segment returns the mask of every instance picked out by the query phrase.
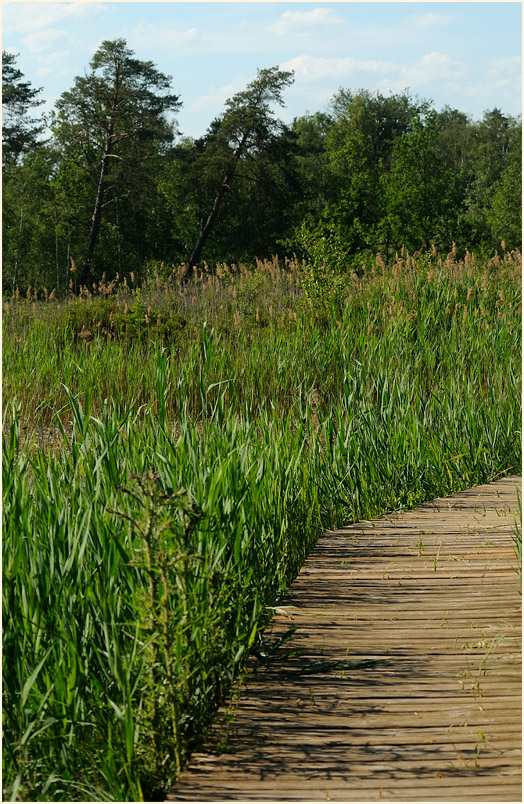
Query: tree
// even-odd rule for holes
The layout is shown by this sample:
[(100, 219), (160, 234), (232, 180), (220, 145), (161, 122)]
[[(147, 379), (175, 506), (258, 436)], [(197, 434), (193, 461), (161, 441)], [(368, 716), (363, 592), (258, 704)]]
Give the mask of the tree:
[(263, 151), (271, 144), (282, 130), (282, 124), (274, 118), (271, 112), (271, 104), (283, 105), (282, 94), (284, 89), (294, 81), (292, 72), (280, 71), (277, 67), (258, 70), (256, 77), (243, 92), (238, 93), (226, 102), (226, 110), (222, 117), (212, 123), (209, 138), (208, 147), (217, 154), (225, 155), (226, 171), (218, 189), (210, 212), (187, 264), (183, 280), (188, 281), (201, 255), (204, 244), (212, 229), (227, 190), (232, 191), (231, 183), (240, 163), (252, 154)]
[(80, 284), (85, 284), (89, 278), (91, 262), (99, 234), (103, 211), (108, 204), (118, 205), (119, 200), (142, 189), (141, 181), (145, 181), (151, 163), (173, 139), (173, 125), (166, 120), (166, 113), (180, 109), (179, 97), (169, 91), (171, 78), (158, 71), (150, 61), (139, 61), (127, 47), (124, 38), (111, 41), (104, 41), (91, 60), (90, 70), (85, 76), (76, 78), (73, 88), (63, 94), (57, 103), (57, 113), (53, 126), (55, 137), (67, 152), (72, 153), (97, 180), (88, 237), (79, 277)]
[(51, 267), (55, 265), (55, 244), (53, 214), (54, 205), (51, 178), (56, 168), (52, 151), (45, 145), (28, 152), (20, 164), (10, 166), (4, 173), (2, 193), (2, 249), (3, 287), (5, 293), (9, 288), (13, 293), (17, 288), (26, 289), (29, 285), (50, 288), (55, 287), (55, 275)]
[(459, 194), (457, 186), (457, 175), (445, 164), (439, 145), (438, 114), (431, 111), (412, 122), (411, 130), (396, 140), (393, 150), (393, 159), (390, 171), (384, 178), (384, 195), (387, 206), (387, 215), (394, 247), (398, 249), (404, 244), (412, 250), (427, 247), (438, 240), (440, 245), (447, 247), (455, 237), (455, 231), (459, 202)]
[(43, 219), (39, 212), (48, 205), (49, 197), (49, 174), (52, 169), (52, 158), (39, 138), (45, 127), (45, 122), (31, 116), (31, 110), (45, 102), (37, 97), (43, 90), (33, 88), (16, 65), (17, 55), (2, 51), (2, 109), (3, 113), (2, 140), (2, 175), (3, 181), (2, 204), (3, 221), (2, 232), (3, 260), (3, 286), (15, 291), (20, 281), (26, 286), (37, 281), (42, 272), (41, 255), (46, 249), (48, 242), (46, 227), (41, 225)]
[(24, 153), (36, 145), (39, 136), (45, 128), (41, 120), (30, 117), (29, 111), (45, 102), (37, 97), (43, 89), (33, 88), (29, 82), (23, 80), (23, 74), (16, 66), (17, 55), (2, 51), (2, 110), (3, 114), (2, 127), (3, 165), (16, 164)]
[(320, 111), (312, 115), (307, 114), (293, 120), (292, 130), (296, 140), (297, 154), (295, 160), (295, 168), (299, 187), (297, 196), (293, 201), (293, 209), (296, 221), (295, 228), (296, 232), (300, 231), (304, 221), (309, 225), (315, 226), (322, 217), (326, 209), (326, 205), (332, 197), (333, 174), (329, 169), (329, 154), (327, 146), (327, 137), (334, 123), (333, 117)]
[(519, 128), (517, 120), (506, 115), (497, 107), (492, 110), (486, 111), (481, 121), (475, 124), (471, 153), (474, 167), (472, 180), (468, 187), (464, 207), (464, 220), (469, 230), (469, 240), (491, 251), (494, 244), (490, 219), (490, 213), (493, 195), (501, 179), (515, 144), (515, 135)]
[(428, 110), (429, 106), (427, 102), (411, 98), (408, 92), (388, 96), (363, 90), (356, 92), (341, 88), (331, 101), (331, 107), (334, 123), (327, 134), (326, 143), (332, 180), (331, 185), (331, 197), (327, 204), (324, 216), (329, 224), (334, 223), (341, 243), (351, 251), (373, 248), (389, 249), (389, 231), (386, 220), (384, 199), (380, 183), (392, 164), (394, 143), (402, 136), (411, 130), (412, 121)]
[(463, 174), (470, 177), (473, 171), (474, 163), (472, 146), (475, 134), (475, 128), (468, 115), (446, 105), (435, 116), (435, 124), (438, 131), (438, 140), (436, 146), (443, 163), (457, 174)]
[(513, 141), (509, 151), (506, 165), (498, 182), (496, 183), (491, 201), (491, 207), (488, 213), (488, 219), (495, 243), (504, 241), (507, 248), (521, 248), (522, 244), (522, 125), (515, 130)]

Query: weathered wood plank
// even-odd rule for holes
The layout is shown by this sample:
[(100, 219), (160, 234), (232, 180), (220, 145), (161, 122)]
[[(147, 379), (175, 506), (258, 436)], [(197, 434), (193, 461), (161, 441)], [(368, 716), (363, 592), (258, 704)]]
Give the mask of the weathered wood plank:
[[(417, 509), (349, 526), (321, 537), (264, 633), (265, 663), (253, 658), (234, 704), (220, 713), (205, 746), (193, 756), (167, 801), (362, 801), (382, 799), (409, 801), (521, 801), (522, 784), (521, 769), (521, 598), (513, 542), (515, 522), (518, 518), (517, 491), (522, 479), (514, 477), (434, 501)], [(279, 648), (272, 647), (291, 628), (297, 629)]]

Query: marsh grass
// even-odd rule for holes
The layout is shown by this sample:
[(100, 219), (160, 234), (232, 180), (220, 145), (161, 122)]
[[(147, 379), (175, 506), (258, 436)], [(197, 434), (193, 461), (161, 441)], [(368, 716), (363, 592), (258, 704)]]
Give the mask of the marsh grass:
[(343, 310), (312, 302), (301, 290), (301, 268), (292, 262), (260, 264), (253, 269), (220, 267), (221, 276), (204, 271), (184, 290), (173, 271), (160, 271), (138, 289), (129, 281), (63, 302), (15, 298), (4, 303), (3, 579), (4, 669), (4, 797), (23, 800), (158, 800), (172, 783), (253, 649), (264, 645), (260, 632), (322, 530), (407, 507), (520, 469), (520, 255), (506, 255), (495, 265), (467, 264), (429, 254), (414, 258), (403, 254), (389, 270), (380, 261), (366, 276), (348, 276)]

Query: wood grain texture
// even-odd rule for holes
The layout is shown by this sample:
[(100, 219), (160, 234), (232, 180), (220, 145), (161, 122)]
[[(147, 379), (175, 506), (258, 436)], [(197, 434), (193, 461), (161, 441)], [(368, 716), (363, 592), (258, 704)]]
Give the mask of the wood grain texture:
[[(383, 799), (406, 801), (522, 801), (521, 640), (521, 595), (513, 539), (519, 515), (517, 494), (522, 478), (512, 477), (436, 500), (417, 509), (356, 524), (322, 536), (267, 627), (262, 655), (253, 658), (233, 703), (222, 709), (206, 745), (194, 754), (167, 801), (363, 801)], [(292, 628), (297, 630), (277, 648), (278, 640)]]

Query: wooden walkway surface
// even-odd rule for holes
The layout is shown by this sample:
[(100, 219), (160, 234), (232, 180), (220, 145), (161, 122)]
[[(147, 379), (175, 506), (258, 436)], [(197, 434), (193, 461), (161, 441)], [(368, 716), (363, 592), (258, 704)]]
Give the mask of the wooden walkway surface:
[[(519, 514), (516, 494), (522, 479), (515, 476), (434, 501), (415, 510), (360, 523), (326, 534), (319, 540), (265, 632), (264, 663), (254, 659), (240, 690), (235, 708), (222, 711), (208, 745), (193, 756), (167, 801), (360, 801), (384, 799), (407, 801), (521, 801), (521, 596), (513, 539)], [(279, 646), (278, 641), (292, 628), (297, 630)]]

